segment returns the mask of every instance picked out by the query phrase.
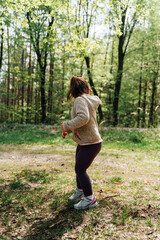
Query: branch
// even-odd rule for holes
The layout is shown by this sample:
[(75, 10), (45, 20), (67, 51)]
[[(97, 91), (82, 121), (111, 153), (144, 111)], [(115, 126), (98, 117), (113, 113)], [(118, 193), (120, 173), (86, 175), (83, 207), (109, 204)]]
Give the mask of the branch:
[[(47, 30), (47, 34), (46, 39), (48, 39), (51, 33), (51, 28), (54, 22), (54, 18), (52, 15), (51, 20), (49, 23)], [(47, 62), (47, 57), (48, 53), (47, 49), (48, 45), (48, 42), (46, 42), (45, 45), (45, 49), (44, 64), (44, 70), (46, 68)]]
[[(137, 19), (135, 19), (131, 28), (129, 32), (129, 33), (126, 45), (123, 53), (124, 55), (125, 56), (129, 42), (132, 34), (135, 26), (137, 22)], [(125, 37), (124, 40), (126, 37), (125, 35)]]
[(31, 16), (31, 12), (27, 12), (27, 18), (29, 26), (30, 35), (31, 41), (34, 47), (35, 51), (37, 55), (38, 61), (41, 69), (42, 67), (41, 54), (39, 48), (39, 33), (37, 38), (35, 34), (35, 42), (34, 40), (32, 32), (31, 21), (30, 22)]

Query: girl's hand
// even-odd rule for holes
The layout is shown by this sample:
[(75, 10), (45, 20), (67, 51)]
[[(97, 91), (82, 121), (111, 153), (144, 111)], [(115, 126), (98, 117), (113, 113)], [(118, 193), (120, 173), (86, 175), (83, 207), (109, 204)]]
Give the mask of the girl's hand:
[(61, 123), (62, 135), (62, 139), (63, 137), (64, 139), (67, 134), (70, 139), (69, 132), (64, 130), (63, 123), (62, 121)]
[(62, 138), (66, 138), (64, 137), (69, 133), (65, 132), (62, 132)]

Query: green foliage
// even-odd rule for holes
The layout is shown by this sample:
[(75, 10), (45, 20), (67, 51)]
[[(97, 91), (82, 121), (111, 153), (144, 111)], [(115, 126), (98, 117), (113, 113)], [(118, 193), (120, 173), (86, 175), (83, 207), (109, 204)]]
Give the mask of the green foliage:
[(103, 140), (103, 144), (106, 146), (122, 148), (124, 148), (126, 147), (133, 150), (137, 148), (145, 149), (147, 147), (150, 149), (159, 149), (159, 143), (160, 145), (159, 136), (159, 131), (153, 130), (143, 130), (141, 131), (137, 129), (128, 129), (114, 128), (110, 128), (106, 131), (102, 131), (101, 134)]
[(19, 144), (37, 144), (35, 143), (44, 144), (51, 144), (58, 139), (59, 139), (61, 134), (60, 129), (57, 130), (51, 126), (50, 125), (49, 130), (45, 129), (45, 126), (42, 125), (40, 128), (40, 126), (32, 125), (1, 125), (0, 132), (0, 143), (3, 144), (12, 144), (10, 143)]
[[(126, 0), (120, 1), (116, 0), (90, 1), (51, 1), (47, 0), (39, 1), (35, 0), (29, 1), (18, 0), (14, 1), (9, 0), (7, 1), (1, 1), (0, 20), (0, 37), (4, 28), (4, 38), (0, 43), (3, 48), (3, 56), (0, 84), (0, 122), (17, 123), (41, 123), (42, 119), (42, 108), (43, 91), (45, 98), (46, 118), (45, 123), (57, 125), (60, 119), (70, 119), (69, 106), (65, 99), (69, 84), (70, 77), (73, 75), (82, 75), (87, 78), (88, 74), (86, 65), (84, 59), (85, 56), (89, 56), (91, 61), (91, 73), (95, 87), (102, 101), (102, 108), (104, 115), (105, 126), (111, 126), (113, 123), (113, 108), (114, 92), (118, 66), (118, 39), (122, 34), (123, 27), (122, 20), (123, 13), (127, 10), (127, 15), (124, 28), (124, 50), (127, 45), (124, 63), (123, 76), (120, 95), (118, 112), (119, 116), (119, 126), (128, 127), (148, 127), (157, 127), (159, 123), (159, 75), (159, 37), (158, 33), (160, 29), (159, 18), (159, 0), (132, 0), (130, 1)], [(154, 76), (157, 76), (155, 90), (153, 88), (153, 82)], [(45, 82), (44, 87), (42, 85), (42, 77), (43, 73)], [(151, 98), (154, 93), (153, 103), (151, 107)], [(141, 97), (139, 87), (140, 83), (141, 78)], [(25, 54), (22, 62), (22, 51)], [(27, 16), (30, 16), (30, 22), (28, 21)], [(9, 101), (7, 104), (7, 97)]]
[(113, 178), (109, 179), (109, 182), (114, 183), (121, 183), (122, 182), (122, 178), (120, 177), (111, 177)]
[(18, 181), (16, 180), (12, 182), (9, 184), (9, 185), (11, 189), (18, 189), (23, 187), (23, 185), (19, 179)]
[[(115, 210), (113, 216), (113, 221), (116, 225), (120, 226), (118, 225), (125, 225), (126, 221), (129, 216), (129, 213), (130, 211), (127, 207), (126, 205), (124, 208), (120, 209), (115, 208)], [(117, 213), (118, 211), (118, 215)]]
[(19, 173), (16, 175), (18, 179), (20, 178), (24, 178), (26, 180), (30, 182), (39, 182), (43, 184), (48, 183), (53, 179), (50, 176), (49, 178), (49, 174), (44, 171), (33, 171), (25, 169), (26, 170), (23, 170)]
[[(60, 145), (68, 144), (75, 145), (72, 139), (72, 134), (70, 134), (70, 138), (66, 137), (64, 140), (61, 136), (61, 131), (60, 126), (54, 127), (50, 125), (24, 125), (18, 124), (20, 125), (10, 124), (0, 124), (0, 144), (17, 144), (15, 145), (23, 144), (28, 144), (30, 145), (34, 144), (55, 145), (62, 144)], [(110, 147), (127, 148), (131, 149), (140, 148), (144, 149), (147, 147), (150, 149), (159, 149), (160, 140), (159, 139), (159, 131), (153, 130), (155, 129), (146, 130), (115, 128), (109, 128), (106, 130), (101, 130), (100, 133), (102, 137), (103, 141), (103, 147), (111, 146)]]
[(126, 143), (130, 142), (131, 143), (141, 143), (143, 141), (144, 137), (144, 133), (137, 130), (125, 129), (127, 130), (118, 128), (113, 129), (111, 128), (106, 131), (102, 132), (102, 135), (104, 139), (104, 141), (109, 141), (107, 142), (114, 141)]

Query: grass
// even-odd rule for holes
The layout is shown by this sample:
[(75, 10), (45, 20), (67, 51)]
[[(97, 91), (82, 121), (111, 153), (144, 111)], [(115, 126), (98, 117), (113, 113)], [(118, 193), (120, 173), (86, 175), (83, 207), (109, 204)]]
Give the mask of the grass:
[[(0, 124), (0, 144), (13, 144), (18, 145), (25, 144), (29, 145), (38, 144), (45, 144), (49, 145), (56, 144), (69, 144), (74, 145), (72, 140), (67, 137), (64, 141), (61, 137), (61, 132), (59, 127), (55, 127), (42, 125), (18, 125), (10, 124), (6, 125)], [(130, 149), (139, 148), (144, 149), (148, 148), (151, 150), (158, 150), (160, 143), (160, 131), (157, 131), (157, 129), (139, 130), (131, 129), (109, 128), (105, 131), (101, 130), (101, 135), (103, 139), (105, 145), (109, 147), (124, 148)]]
[(94, 192), (98, 199), (98, 207), (94, 209), (79, 211), (74, 210), (73, 205), (68, 202), (68, 197), (73, 193), (75, 186), (74, 161), (75, 145), (71, 139), (62, 139), (59, 129), (43, 125), (38, 126), (30, 125), (0, 125), (0, 235), (0, 239), (48, 240), (51, 239), (110, 239), (135, 239), (139, 240), (150, 239), (160, 239), (160, 215), (159, 194), (160, 186), (159, 177), (160, 163), (159, 138), (160, 130), (110, 129), (101, 132), (103, 140), (103, 149), (89, 169), (89, 174), (92, 180)]

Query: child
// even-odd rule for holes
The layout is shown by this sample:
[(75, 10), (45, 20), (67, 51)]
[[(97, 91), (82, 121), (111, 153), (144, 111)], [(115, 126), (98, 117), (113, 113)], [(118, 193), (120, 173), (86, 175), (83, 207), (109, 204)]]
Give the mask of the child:
[(71, 114), (72, 120), (63, 122), (61, 123), (62, 133), (63, 139), (71, 130), (73, 134), (73, 140), (78, 144), (77, 146), (75, 158), (76, 161), (75, 166), (77, 188), (74, 193), (69, 199), (70, 201), (77, 202), (84, 194), (84, 198), (76, 204), (74, 204), (74, 208), (78, 210), (96, 207), (97, 205), (96, 197), (93, 195), (91, 182), (89, 177), (86, 171), (93, 161), (96, 156), (101, 150), (102, 140), (99, 133), (96, 118), (96, 111), (100, 103), (100, 99), (96, 96), (90, 96), (90, 90), (89, 86), (87, 82), (84, 78), (80, 77), (73, 76), (71, 79), (70, 86), (69, 90), (67, 94), (67, 102), (73, 96), (74, 100)]

